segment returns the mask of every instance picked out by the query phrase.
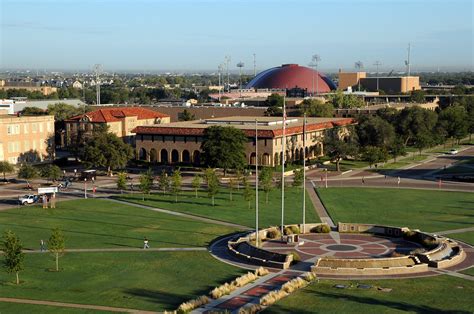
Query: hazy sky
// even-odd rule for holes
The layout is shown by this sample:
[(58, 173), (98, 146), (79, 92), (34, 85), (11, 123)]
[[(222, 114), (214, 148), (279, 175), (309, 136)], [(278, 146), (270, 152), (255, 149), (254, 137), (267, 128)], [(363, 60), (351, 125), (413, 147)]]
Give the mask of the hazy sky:
[(355, 60), (361, 60), (370, 71), (375, 61), (379, 59), (385, 69), (403, 70), (409, 41), (412, 45), (412, 67), (415, 71), (429, 67), (473, 69), (473, 0), (424, 0), (391, 1), (385, 0), (349, 1), (336, 0), (326, 1), (294, 0), (162, 0), (0, 0), (1, 20), (0, 56), (1, 68), (65, 69), (90, 69), (94, 63), (102, 63), (105, 70), (213, 70), (230, 54), (232, 69), (238, 61), (244, 61), (247, 72), (253, 70), (253, 53), (257, 54), (257, 69), (261, 70), (284, 63), (309, 64), (312, 54), (317, 53), (321, 56), (320, 68), (324, 70), (344, 69), (353, 70)]

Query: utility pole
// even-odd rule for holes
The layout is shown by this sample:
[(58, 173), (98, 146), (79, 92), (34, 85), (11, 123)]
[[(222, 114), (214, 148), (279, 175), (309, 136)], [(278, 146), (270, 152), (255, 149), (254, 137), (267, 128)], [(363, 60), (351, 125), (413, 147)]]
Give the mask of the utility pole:
[(218, 81), (219, 87), (219, 104), (221, 100), (221, 76), (223, 69), (223, 64), (219, 64), (218, 69), (218, 77), (219, 83)]
[(256, 209), (256, 247), (260, 246), (259, 245), (259, 197), (258, 185), (259, 187), (258, 166), (258, 121), (256, 118), (255, 123), (255, 151), (256, 155), (255, 164), (255, 187), (256, 199), (255, 203)]
[[(357, 72), (360, 72), (363, 67), (363, 63), (361, 61), (357, 61), (356, 63), (355, 61), (355, 67), (357, 70)], [(357, 74), (358, 82), (358, 90), (360, 93), (360, 80), (359, 73)]]
[(286, 100), (286, 96), (284, 96), (283, 109), (283, 116), (282, 137), (282, 156), (281, 160), (282, 164), (281, 185), (282, 192), (281, 195), (282, 200), (281, 207), (281, 237), (283, 241), (284, 231), (284, 216), (285, 200), (284, 185), (285, 179), (284, 174), (285, 170), (286, 140), (286, 105), (285, 107)]
[[(314, 98), (315, 92), (315, 85), (314, 87), (315, 79), (315, 70), (317, 75), (318, 73), (318, 64), (321, 60), (320, 56), (318, 54), (314, 54), (312, 57), (312, 61), (310, 62), (309, 66), (313, 68), (312, 79), (312, 95)], [(316, 78), (316, 94), (320, 93), (319, 92), (318, 84), (319, 78)]]
[(225, 61), (224, 61), (226, 65), (227, 79), (227, 86), (229, 92), (230, 90), (230, 80), (229, 69), (229, 65), (231, 61), (231, 57), (226, 55), (225, 57)]
[(254, 77), (256, 76), (256, 55), (257, 54), (253, 53), (253, 63)]
[(306, 197), (305, 189), (306, 187), (306, 126), (307, 122), (306, 117), (306, 112), (304, 115), (303, 134), (303, 209), (302, 207), (303, 213), (303, 235), (305, 232), (305, 217)]
[(96, 105), (100, 105), (100, 75), (102, 72), (102, 65), (100, 64), (96, 64), (94, 65), (94, 69), (96, 80)]
[(381, 64), (381, 62), (377, 60), (374, 64), (376, 67), (376, 77), (377, 77), (376, 81), (377, 87), (377, 91), (379, 91), (379, 67)]
[(240, 61), (236, 66), (239, 68), (239, 84), (240, 98), (242, 98), (242, 68), (244, 67), (244, 63)]

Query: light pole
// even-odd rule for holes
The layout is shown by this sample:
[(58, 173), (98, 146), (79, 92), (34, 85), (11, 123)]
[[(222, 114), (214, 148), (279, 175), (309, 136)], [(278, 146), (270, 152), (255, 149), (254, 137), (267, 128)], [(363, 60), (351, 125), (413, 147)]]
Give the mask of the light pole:
[(256, 118), (255, 123), (255, 151), (256, 155), (255, 164), (255, 176), (256, 192), (255, 190), (256, 196), (256, 204), (255, 202), (256, 210), (256, 247), (260, 246), (259, 245), (259, 195), (258, 188), (259, 184), (258, 169), (258, 121)]
[(221, 84), (221, 76), (223, 69), (223, 64), (219, 64), (218, 68), (218, 72), (219, 86), (219, 104), (221, 100), (221, 88), (220, 90)]
[(242, 68), (244, 67), (244, 63), (242, 62), (240, 62), (236, 65), (239, 69), (239, 84), (240, 98), (242, 98)]
[[(363, 69), (363, 63), (361, 61), (357, 61), (356, 63), (355, 61), (355, 67), (357, 70), (357, 72), (360, 72), (361, 69)], [(358, 90), (360, 93), (360, 80), (359, 73), (357, 73), (358, 83)]]
[(87, 199), (87, 178), (84, 178), (84, 198)]
[[(314, 79), (315, 72), (315, 70), (317, 75), (318, 71), (317, 73), (318, 68), (318, 64), (321, 60), (320, 56), (318, 54), (314, 54), (312, 57), (312, 61), (310, 62), (309, 66), (313, 68), (312, 79), (312, 96), (314, 97), (315, 92), (315, 88), (314, 84), (315, 78)], [(316, 91), (317, 95), (319, 93), (318, 84), (319, 79), (317, 77), (316, 80)]]
[(376, 80), (377, 87), (377, 91), (379, 91), (379, 66), (381, 65), (380, 61), (377, 60), (374, 64), (376, 67), (376, 75), (377, 79)]
[(305, 195), (306, 175), (306, 127), (306, 122), (307, 124), (306, 117), (306, 112), (304, 115), (303, 134), (303, 209), (302, 207), (303, 213), (303, 235), (305, 232), (305, 209), (306, 199)]

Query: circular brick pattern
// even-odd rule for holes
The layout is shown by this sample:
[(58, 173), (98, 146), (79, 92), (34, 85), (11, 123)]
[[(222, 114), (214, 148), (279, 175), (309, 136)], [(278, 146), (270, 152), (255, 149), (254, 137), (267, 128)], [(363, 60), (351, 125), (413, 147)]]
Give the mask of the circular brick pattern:
[(339, 245), (335, 244), (337, 245), (330, 245), (325, 247), (326, 250), (335, 251), (354, 251), (358, 249), (358, 247), (351, 245)]

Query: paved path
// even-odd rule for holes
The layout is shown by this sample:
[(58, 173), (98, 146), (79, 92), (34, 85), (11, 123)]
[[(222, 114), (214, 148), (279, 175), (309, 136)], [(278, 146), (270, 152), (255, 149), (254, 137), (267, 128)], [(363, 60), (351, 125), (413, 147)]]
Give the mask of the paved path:
[(444, 235), (451, 234), (462, 233), (472, 231), (474, 231), (474, 227), (470, 227), (466, 228), (456, 229), (442, 231), (436, 232), (435, 233), (435, 234)]
[(327, 223), (331, 228), (335, 228), (335, 224), (329, 215), (327, 211), (316, 192), (315, 191), (315, 184), (311, 181), (306, 184), (306, 190), (307, 190), (313, 205), (317, 213), (317, 214), (320, 218), (321, 222)]
[(434, 272), (441, 274), (447, 275), (464, 279), (472, 281), (474, 281), (474, 276), (472, 276), (465, 274), (460, 273), (444, 269), (435, 269)]
[(203, 217), (195, 215), (182, 213), (164, 209), (138, 204), (131, 202), (120, 200), (115, 199), (109, 197), (108, 200), (118, 203), (142, 208), (171, 215), (183, 217), (210, 223), (217, 224), (225, 226), (237, 228), (245, 230), (250, 230), (251, 228), (241, 225), (227, 222), (208, 218)]
[[(151, 251), (156, 252), (160, 252), (191, 251), (207, 251), (208, 249), (204, 247), (180, 247), (178, 248), (151, 248), (147, 249), (139, 248), (107, 248), (85, 249), (66, 249), (65, 252), (74, 252), (78, 253), (89, 252), (142, 252)], [(23, 253), (45, 253), (48, 251), (32, 250), (24, 250)], [(0, 254), (4, 254), (1, 251)]]
[(101, 306), (81, 304), (67, 303), (50, 301), (46, 301), (26, 299), (10, 298), (6, 298), (0, 297), (0, 302), (5, 302), (27, 304), (42, 305), (60, 307), (73, 308), (88, 309), (92, 310), (113, 312), (132, 313), (139, 313), (146, 314), (159, 313), (157, 312), (147, 311), (131, 309), (105, 306)]

